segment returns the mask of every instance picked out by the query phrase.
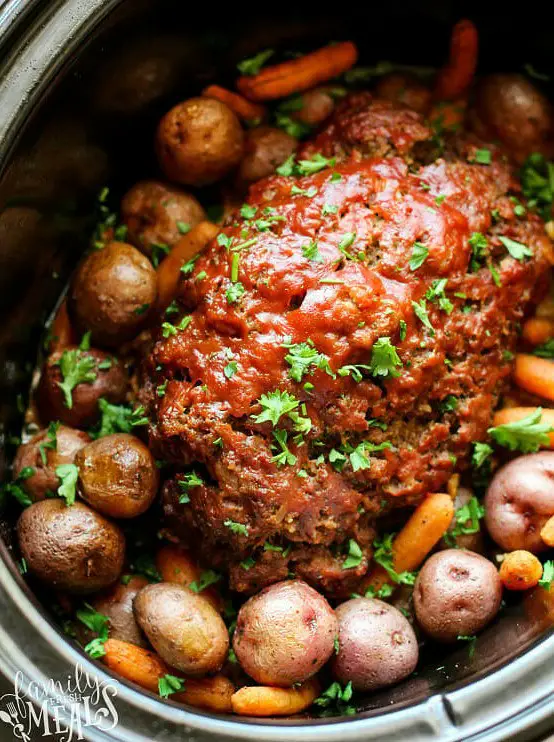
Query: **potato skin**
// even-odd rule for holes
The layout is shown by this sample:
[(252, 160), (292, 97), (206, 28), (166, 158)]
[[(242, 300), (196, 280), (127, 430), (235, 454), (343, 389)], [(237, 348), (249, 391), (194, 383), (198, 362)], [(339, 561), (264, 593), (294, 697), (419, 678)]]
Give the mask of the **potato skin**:
[(30, 571), (44, 582), (60, 590), (78, 594), (92, 593), (113, 583), (120, 575), (123, 567), (125, 550), (125, 537), (117, 526), (84, 504), (77, 502), (68, 507), (62, 499), (45, 499), (30, 506), (23, 511), (17, 523), (17, 532), (21, 551)]
[(293, 137), (280, 129), (268, 126), (259, 126), (247, 132), (245, 140), (245, 153), (238, 170), (238, 179), (246, 183), (255, 181), (273, 174), (276, 168), (280, 165), (296, 150), (297, 140)]
[(134, 610), (135, 618), (157, 652), (169, 665), (191, 675), (197, 676), (219, 671), (226, 659), (229, 647), (229, 639), (227, 629), (221, 617), (209, 602), (203, 597), (180, 585), (167, 583), (150, 584), (139, 592), (134, 601)]
[(148, 643), (136, 621), (133, 610), (133, 601), (140, 590), (149, 584), (148, 579), (134, 574), (126, 585), (118, 581), (109, 590), (94, 597), (91, 601), (94, 608), (109, 619), (109, 638), (128, 642), (138, 646), (147, 647)]
[(378, 599), (362, 598), (355, 598), (340, 604), (336, 610), (339, 629), (339, 652), (331, 661), (332, 672), (339, 682), (345, 684), (351, 681), (354, 689), (361, 691), (375, 690), (396, 683), (411, 674), (416, 667), (419, 654), (417, 640), (413, 629), (409, 622), (397, 608)]
[(47, 463), (42, 460), (39, 445), (45, 443), (49, 443), (48, 430), (41, 430), (26, 443), (21, 444), (18, 448), (13, 464), (13, 474), (15, 479), (24, 468), (30, 467), (36, 470), (34, 474), (20, 483), (33, 502), (43, 500), (48, 492), (55, 492), (59, 486), (59, 479), (55, 472), (56, 468), (61, 465), (73, 463), (77, 452), (91, 440), (87, 433), (61, 424), (56, 433), (56, 449), (43, 448)]
[(200, 186), (211, 184), (221, 179), (239, 163), (243, 154), (244, 144), (244, 133), (237, 117), (229, 107), (214, 98), (194, 97), (176, 105), (161, 119), (156, 136), (156, 149), (160, 165), (165, 174), (170, 180), (187, 185)]
[[(127, 376), (120, 362), (111, 355), (96, 349), (80, 352), (95, 359), (96, 363), (96, 379), (91, 383), (80, 383), (72, 390), (72, 407), (68, 408), (65, 403), (63, 393), (58, 384), (63, 379), (58, 365), (63, 353), (78, 350), (78, 346), (69, 346), (63, 350), (52, 353), (45, 362), (37, 390), (37, 401), (41, 417), (44, 422), (59, 420), (69, 426), (80, 428), (90, 427), (99, 417), (98, 401), (102, 396), (112, 403), (119, 403), (124, 401), (128, 386)], [(110, 362), (109, 369), (99, 367)]]
[(474, 121), (476, 131), (490, 141), (499, 140), (505, 146), (516, 161), (522, 163), (531, 152), (541, 152), (547, 155), (551, 149), (553, 120), (552, 115), (552, 107), (547, 98), (523, 75), (511, 74), (491, 74), (483, 78), (477, 87), (475, 93)]
[(547, 548), (540, 536), (540, 531), (547, 521), (554, 513), (554, 452), (545, 451), (518, 457), (514, 459), (497, 471), (488, 488), (485, 498), (485, 523), (491, 538), (505, 551), (525, 550), (538, 554)]
[(156, 273), (150, 262), (141, 252), (131, 245), (120, 242), (112, 242), (102, 249), (92, 252), (85, 258), (77, 269), (72, 282), (69, 295), (69, 310), (78, 327), (84, 331), (91, 331), (93, 343), (106, 347), (114, 347), (138, 334), (144, 325), (149, 313), (148, 308), (154, 307), (157, 296), (157, 282)]
[(427, 112), (430, 106), (432, 94), (429, 88), (428, 88), (412, 76), (400, 73), (392, 73), (382, 77), (376, 85), (375, 94), (377, 97), (399, 103), (404, 105), (423, 114)]
[(145, 512), (155, 499), (159, 482), (159, 475), (154, 458), (149, 449), (141, 440), (129, 434), (117, 433), (100, 438), (88, 444), (77, 453), (75, 462), (79, 470), (79, 493), (86, 502), (104, 515), (115, 518), (133, 518)]
[(490, 622), (498, 612), (502, 597), (502, 586), (496, 569), (492, 563), (484, 557), (473, 552), (454, 549), (434, 553), (424, 564), (416, 580), (413, 596), (414, 609), (418, 623), (425, 633), (437, 641), (447, 643), (456, 641), (458, 636), (472, 636)]
[(335, 101), (331, 92), (332, 89), (325, 87), (319, 87), (306, 91), (301, 95), (302, 107), (298, 110), (291, 113), (291, 116), (301, 122), (311, 126), (316, 126), (322, 123), (330, 116), (335, 107)]
[(182, 223), (191, 228), (206, 218), (205, 211), (193, 195), (176, 187), (156, 181), (139, 181), (125, 195), (121, 204), (121, 217), (128, 230), (128, 240), (148, 257), (152, 254), (152, 244), (166, 245), (170, 248), (183, 236), (177, 224)]
[(237, 619), (237, 626), (233, 636), (233, 648), (243, 669), (260, 684), (287, 687), (299, 682), (303, 682), (319, 671), (334, 651), (334, 640), (338, 633), (337, 619), (332, 609), (323, 596), (302, 580), (290, 580), (271, 585), (252, 597), (241, 607)]

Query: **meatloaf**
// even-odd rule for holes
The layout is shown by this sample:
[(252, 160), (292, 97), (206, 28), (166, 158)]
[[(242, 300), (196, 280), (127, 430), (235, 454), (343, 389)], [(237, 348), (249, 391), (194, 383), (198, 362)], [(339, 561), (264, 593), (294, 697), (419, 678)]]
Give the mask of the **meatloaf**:
[(518, 181), (503, 152), (466, 134), (438, 135), (417, 112), (357, 92), (343, 101), (325, 127), (274, 175), (253, 185), (243, 208), (229, 217), (218, 236), (197, 259), (185, 265), (177, 301), (145, 363), (143, 397), (150, 406), (152, 447), (169, 468), (163, 498), (167, 533), (190, 546), (213, 568), (229, 572), (231, 588), (249, 593), (293, 573), (332, 596), (352, 593), (369, 566), (378, 517), (395, 506), (409, 506), (430, 492), (443, 490), (451, 474), (469, 466), (474, 441), (483, 440), (510, 370), (518, 327), (551, 261), (551, 244), (538, 217), (521, 207)]

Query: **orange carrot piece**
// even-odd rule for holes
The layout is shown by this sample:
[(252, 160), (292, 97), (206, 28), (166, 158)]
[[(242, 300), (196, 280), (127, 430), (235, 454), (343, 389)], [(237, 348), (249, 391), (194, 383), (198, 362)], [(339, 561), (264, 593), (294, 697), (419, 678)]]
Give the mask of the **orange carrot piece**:
[(298, 688), (281, 688), (265, 686), (247, 686), (240, 689), (232, 696), (232, 708), (235, 713), (246, 716), (264, 717), (277, 716), (288, 716), (301, 712), (308, 708), (319, 695), (320, 687), (317, 679), (313, 678), (307, 681)]
[(541, 530), (540, 534), (541, 538), (546, 545), (550, 547), (554, 547), (554, 516), (552, 516), (545, 524)]
[[(536, 411), (536, 407), (510, 407), (499, 410), (493, 415), (493, 427), (519, 421)], [(547, 423), (554, 428), (554, 409), (548, 409), (542, 408), (541, 423)], [(542, 447), (554, 448), (554, 432), (549, 434), (550, 442), (549, 446)]]
[[(452, 498), (447, 494), (440, 493), (428, 495), (418, 506), (395, 538), (392, 545), (393, 567), (396, 572), (412, 571), (421, 565), (425, 558), (447, 530), (454, 515), (454, 509)], [(372, 570), (365, 578), (363, 584), (363, 590), (367, 590), (371, 586), (377, 590), (385, 584), (393, 582), (387, 571), (379, 565)]]
[(204, 220), (194, 227), (176, 243), (168, 256), (162, 260), (157, 269), (158, 285), (158, 309), (163, 310), (170, 304), (174, 297), (177, 289), (181, 268), (184, 264), (203, 249), (218, 233), (220, 227)]
[(258, 101), (273, 100), (306, 90), (340, 75), (349, 69), (357, 62), (358, 52), (356, 45), (352, 42), (343, 42), (324, 47), (298, 58), (275, 65), (263, 68), (257, 75), (240, 77), (237, 81), (237, 89), (249, 100)]
[(49, 347), (49, 352), (54, 352), (62, 349), (77, 342), (77, 336), (71, 324), (67, 307), (67, 301), (65, 298), (60, 305), (51, 326), (50, 331), (51, 339)]
[(526, 321), (523, 326), (522, 338), (531, 345), (535, 346), (543, 344), (554, 337), (554, 321), (546, 318), (533, 317)]
[(537, 305), (535, 315), (536, 313), (536, 317), (554, 320), (554, 298), (552, 295), (548, 295)]
[(476, 71), (478, 58), (478, 34), (477, 29), (471, 21), (466, 19), (458, 22), (454, 27), (451, 38), (449, 61), (445, 67), (438, 73), (435, 89), (435, 98), (439, 100), (451, 100), (460, 96), (468, 89), (472, 82)]
[(122, 677), (154, 693), (158, 693), (158, 680), (162, 678), (167, 674), (180, 675), (179, 673), (171, 669), (155, 652), (124, 641), (109, 638), (104, 645), (105, 654), (103, 660), (107, 667)]
[(525, 550), (516, 550), (505, 555), (500, 567), (499, 574), (502, 583), (507, 589), (515, 591), (526, 590), (536, 586), (542, 576), (543, 570), (542, 564), (535, 555)]
[(202, 96), (216, 99), (228, 106), (241, 119), (248, 122), (263, 121), (267, 116), (267, 110), (265, 106), (251, 102), (239, 94), (217, 85), (210, 85), (202, 91)]
[(546, 399), (554, 401), (554, 362), (550, 360), (526, 354), (517, 354), (515, 359), (514, 378), (515, 383), (521, 388), (530, 393), (537, 395)]
[(153, 651), (120, 640), (108, 639), (104, 645), (105, 654), (103, 658), (104, 664), (118, 675), (154, 693), (158, 693), (158, 681), (168, 674), (182, 678), (184, 682), (184, 689), (170, 696), (171, 700), (210, 710), (228, 713), (232, 711), (231, 698), (235, 690), (233, 683), (227, 678), (221, 675), (205, 678), (187, 678), (179, 671), (169, 666)]
[[(202, 571), (198, 564), (193, 560), (188, 551), (181, 547), (173, 545), (165, 545), (156, 553), (156, 566), (162, 577), (164, 582), (168, 582), (178, 584), (189, 587), (191, 583), (199, 581)], [(206, 598), (213, 606), (216, 610), (221, 611), (223, 606), (223, 601), (215, 589), (210, 586), (201, 592), (202, 596)]]

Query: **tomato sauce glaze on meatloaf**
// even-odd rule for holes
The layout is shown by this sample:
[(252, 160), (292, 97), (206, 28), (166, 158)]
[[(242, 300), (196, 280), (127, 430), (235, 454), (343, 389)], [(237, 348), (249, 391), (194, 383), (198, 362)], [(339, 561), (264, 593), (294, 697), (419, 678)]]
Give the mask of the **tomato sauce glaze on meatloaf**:
[[(371, 559), (375, 518), (392, 507), (412, 504), (428, 493), (443, 490), (454, 468), (468, 466), (474, 441), (483, 440), (510, 368), (518, 326), (552, 259), (542, 220), (530, 213), (516, 217), (513, 199), (520, 185), (501, 151), (463, 133), (439, 138), (416, 112), (359, 92), (344, 99), (324, 129), (298, 152), (296, 169), (289, 161), (281, 171), (294, 174), (272, 176), (253, 185), (243, 210), (230, 216), (220, 234), (197, 259), (185, 267), (178, 295), (180, 314), (171, 316), (178, 332), (161, 332), (145, 364), (142, 397), (150, 405), (152, 448), (173, 473), (163, 489), (166, 532), (197, 551), (207, 564), (229, 572), (232, 589), (251, 592), (292, 572), (331, 595), (344, 596), (355, 590)], [(361, 553), (356, 567), (344, 564), (353, 541)]]

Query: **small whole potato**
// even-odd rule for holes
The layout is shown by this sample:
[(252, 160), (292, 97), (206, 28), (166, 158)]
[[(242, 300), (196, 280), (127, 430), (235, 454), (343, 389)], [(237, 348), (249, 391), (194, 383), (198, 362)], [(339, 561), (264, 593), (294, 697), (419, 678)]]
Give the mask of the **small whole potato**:
[(239, 163), (243, 154), (244, 144), (244, 134), (237, 116), (229, 107), (217, 100), (203, 97), (194, 97), (176, 105), (162, 119), (157, 130), (156, 149), (160, 165), (165, 174), (170, 180), (187, 185), (200, 186), (211, 184), (223, 178)]
[(99, 594), (91, 600), (92, 606), (100, 613), (109, 619), (109, 637), (114, 639), (145, 647), (149, 645), (135, 618), (133, 608), (133, 603), (138, 592), (149, 584), (147, 579), (138, 575), (132, 575), (126, 585), (119, 581), (106, 591)]
[(238, 179), (246, 183), (253, 182), (274, 173), (275, 169), (280, 165), (296, 150), (297, 140), (293, 137), (280, 129), (267, 126), (260, 126), (247, 131), (245, 142), (245, 151), (238, 170)]
[(130, 434), (117, 433), (102, 437), (88, 444), (76, 454), (75, 463), (79, 470), (79, 495), (90, 505), (103, 514), (115, 518), (133, 518), (145, 512), (150, 506), (155, 498), (159, 482), (159, 475), (154, 458), (149, 449), (141, 440)]
[(152, 245), (162, 245), (170, 248), (191, 228), (206, 218), (205, 211), (193, 195), (173, 186), (155, 181), (139, 181), (127, 192), (122, 201), (121, 208), (122, 220), (128, 229), (127, 238), (147, 256), (152, 256)]
[(335, 99), (332, 93), (332, 88), (322, 86), (307, 91), (301, 94), (299, 102), (300, 104), (299, 108), (291, 113), (291, 117), (301, 122), (310, 126), (317, 126), (327, 119), (331, 114), (335, 107)]
[(375, 95), (380, 98), (402, 104), (420, 113), (425, 114), (431, 105), (432, 91), (412, 76), (400, 73), (392, 73), (381, 78), (377, 84), (375, 90)]
[(362, 598), (355, 598), (340, 604), (336, 610), (339, 629), (339, 652), (331, 661), (332, 672), (339, 682), (346, 684), (351, 681), (354, 689), (361, 691), (373, 690), (394, 684), (411, 674), (417, 665), (419, 653), (417, 640), (413, 629), (409, 622), (397, 608), (378, 599)]
[(221, 617), (209, 602), (203, 597), (180, 585), (167, 583), (150, 584), (139, 592), (134, 601), (134, 613), (138, 623), (159, 655), (171, 666), (191, 675), (197, 676), (219, 671), (226, 659), (229, 647), (228, 631)]
[(55, 470), (60, 465), (74, 463), (76, 453), (91, 440), (87, 433), (61, 424), (54, 432), (47, 430), (41, 430), (26, 443), (21, 444), (18, 449), (13, 464), (13, 475), (16, 479), (23, 469), (31, 468), (35, 473), (22, 481), (21, 485), (33, 502), (43, 500), (49, 492), (56, 492), (60, 482)]
[(434, 554), (424, 564), (415, 582), (413, 597), (414, 608), (417, 620), (424, 632), (439, 642), (455, 642), (458, 636), (471, 636), (485, 627), (495, 616), (499, 610), (502, 597), (502, 585), (497, 571), (492, 563), (484, 557), (473, 552), (455, 549), (449, 549)]
[(514, 459), (497, 471), (489, 486), (484, 500), (485, 508), (485, 523), (491, 538), (505, 551), (525, 550), (535, 553), (539, 553), (547, 548), (540, 536), (541, 529), (554, 513), (554, 452), (545, 451), (518, 457)]
[(60, 590), (78, 594), (92, 593), (110, 585), (118, 579), (123, 567), (125, 551), (125, 539), (121, 529), (84, 504), (77, 502), (68, 507), (60, 498), (42, 500), (26, 508), (19, 517), (17, 531), (21, 552), (30, 572), (47, 584)]
[[(45, 362), (37, 390), (37, 403), (41, 417), (44, 421), (59, 420), (69, 426), (80, 428), (90, 427), (99, 417), (99, 399), (104, 398), (113, 403), (120, 403), (124, 401), (128, 386), (127, 376), (121, 363), (114, 357), (96, 349), (83, 351), (76, 346), (69, 346), (51, 354)], [(72, 376), (79, 368), (87, 378), (72, 386)]]
[(102, 346), (113, 347), (137, 335), (144, 325), (150, 308), (154, 306), (157, 298), (157, 282), (156, 273), (150, 261), (135, 247), (122, 242), (112, 242), (102, 249), (91, 252), (82, 262), (75, 273), (70, 289), (69, 300), (70, 313), (81, 330), (91, 332), (93, 342)]
[(477, 118), (476, 128), (481, 135), (493, 140), (498, 140), (505, 146), (516, 161), (522, 163), (531, 152), (541, 152), (545, 154), (545, 146), (552, 137), (552, 128), (553, 124), (552, 107), (548, 100), (528, 79), (521, 75), (509, 73), (488, 75), (481, 80), (476, 89), (474, 113)]
[(236, 629), (233, 636), (233, 647), (240, 665), (259, 684), (287, 687), (303, 682), (319, 671), (334, 651), (334, 641), (338, 633), (337, 620), (334, 612), (324, 597), (306, 583), (299, 580), (290, 580), (271, 585), (247, 601), (238, 612)]

